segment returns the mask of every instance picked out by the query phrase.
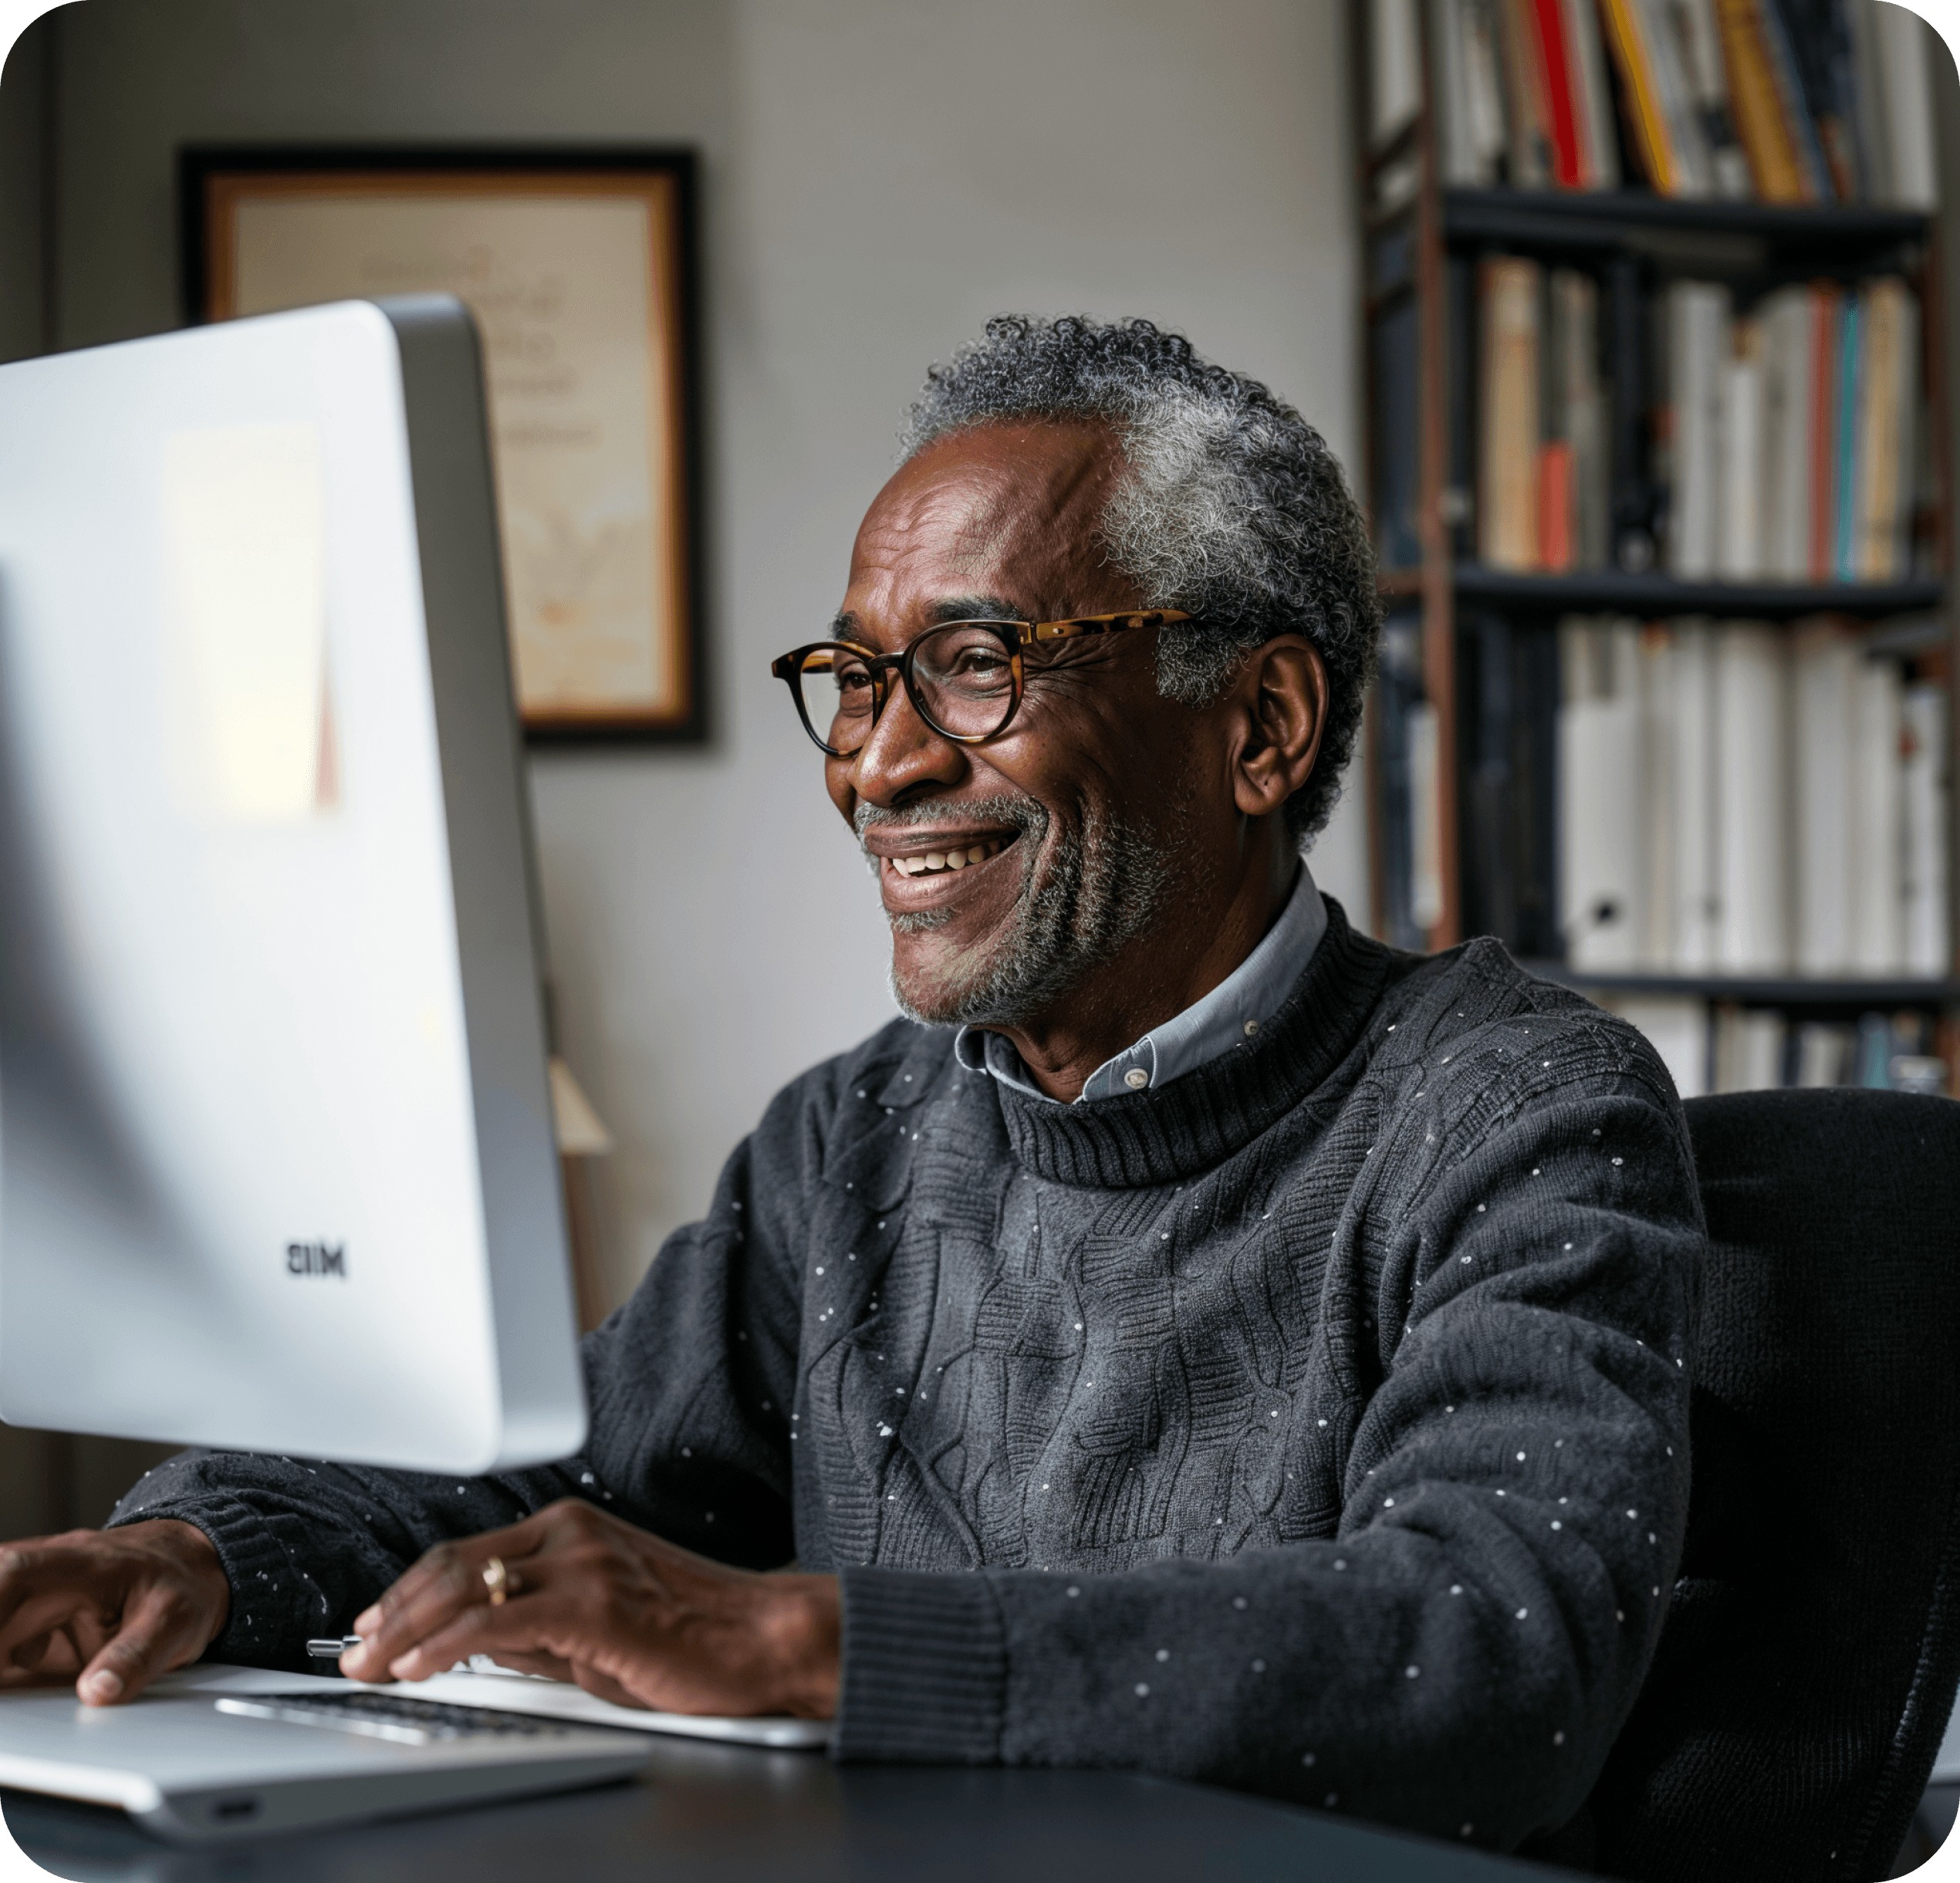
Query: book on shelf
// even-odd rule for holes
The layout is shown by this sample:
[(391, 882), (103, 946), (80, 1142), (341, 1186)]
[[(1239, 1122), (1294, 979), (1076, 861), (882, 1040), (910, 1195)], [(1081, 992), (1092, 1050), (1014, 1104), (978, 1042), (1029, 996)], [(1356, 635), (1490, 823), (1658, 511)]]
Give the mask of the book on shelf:
[(1715, 283), (1676, 279), (1664, 289), (1667, 403), (1663, 451), (1658, 468), (1671, 494), (1666, 529), (1667, 566), (1673, 575), (1684, 580), (1708, 580), (1715, 574), (1716, 550), (1722, 537), (1722, 473), (1726, 367), (1732, 351), (1729, 289)]
[(1816, 201), (1819, 183), (1811, 168), (1808, 144), (1800, 144), (1796, 121), (1801, 106), (1796, 83), (1779, 34), (1772, 36), (1770, 9), (1774, 0), (1715, 0), (1732, 118), (1756, 198), (1770, 203), (1795, 204)]
[[(1922, 559), (1914, 532), (1931, 474), (1918, 415), (1923, 397), (1919, 303), (1903, 279), (1886, 274), (1849, 285), (1826, 281), (1780, 285), (1739, 310), (1729, 284), (1681, 278), (1664, 282), (1653, 307), (1660, 381), (1649, 468), (1664, 569), (1681, 580), (1825, 583), (1904, 581)], [(1607, 567), (1613, 552), (1612, 384), (1601, 371), (1600, 286), (1591, 273), (1516, 255), (1488, 255), (1475, 263), (1472, 344), (1459, 350), (1475, 360), (1475, 439), (1457, 442), (1472, 426), (1471, 401), (1451, 407), (1451, 453), (1476, 465), (1475, 553), (1490, 567), (1523, 573), (1562, 573)], [(1377, 544), (1385, 567), (1416, 562), (1415, 314), (1406, 301), (1379, 315), (1374, 325)]]
[(1948, 827), (1952, 795), (1949, 722), (1945, 689), (1935, 684), (1921, 681), (1904, 688), (1901, 700), (1903, 765), (1901, 790), (1903, 955), (1908, 975), (1941, 977), (1948, 972), (1948, 912), (1951, 906)]
[(1561, 624), (1558, 637), (1560, 701), (1556, 732), (1560, 916), (1567, 961), (1587, 972), (1634, 971), (1644, 957), (1644, 799), (1648, 781), (1637, 668), (1638, 627), (1631, 621)]
[(1684, 1099), (1710, 1094), (1769, 1088), (1857, 1086), (1931, 1095), (1950, 1095), (1955, 1083), (1954, 1043), (1941, 1040), (1938, 1023), (1924, 1009), (1864, 1012), (1854, 1020), (1818, 1019), (1801, 1012), (1683, 995), (1622, 994), (1607, 989), (1599, 995), (1600, 1002), (1641, 1030), (1662, 1059)]
[(1946, 867), (1952, 815), (1945, 680), (1938, 659), (1908, 661), (1872, 651), (1865, 637), (1843, 622), (1820, 618), (1786, 632), (1762, 624), (1691, 620), (1661, 624), (1573, 616), (1558, 624), (1557, 850), (1565, 959), (1580, 972), (1834, 979), (1944, 977), (1953, 958)]
[(1789, 783), (1789, 761), (1784, 636), (1766, 624), (1737, 622), (1714, 632), (1713, 804), (1685, 806), (1685, 815), (1708, 815), (1712, 825), (1717, 967), (1721, 972), (1738, 975), (1788, 972), (1790, 965)]
[(1544, 268), (1528, 258), (1494, 255), (1479, 265), (1477, 292), (1479, 444), (1478, 549), (1482, 559), (1493, 566), (1521, 571), (1564, 571), (1605, 566), (1610, 526), (1608, 387), (1600, 372), (1598, 282), (1581, 270)]
[(1854, 766), (1850, 870), (1853, 972), (1874, 975), (1900, 972), (1905, 966), (1904, 948), (1902, 681), (1897, 664), (1864, 660), (1858, 663), (1850, 700)]
[[(1936, 168), (1929, 86), (1930, 29), (1914, 15), (1884, 0), (1424, 0), (1442, 178), (1453, 186), (1600, 190), (1622, 188), (1624, 149), (1638, 180), (1665, 197), (1756, 198), (1784, 204), (1865, 204), (1929, 210), (1936, 205)], [(1401, 24), (1414, 0), (1375, 0), (1377, 47), (1411, 45), (1414, 35)], [(1377, 63), (1376, 119), (1384, 81)]]
[(1938, 208), (1938, 174), (1928, 65), (1933, 50), (1927, 22), (1903, 5), (1874, 3), (1861, 10), (1868, 18), (1864, 40), (1869, 62), (1860, 73), (1877, 96), (1874, 107), (1864, 121), (1873, 156), (1876, 200), (1928, 212)]
[(1653, 468), (1666, 496), (1662, 526), (1668, 570), (1679, 579), (1828, 583), (1901, 581), (1911, 575), (1921, 465), (1917, 411), (1921, 397), (1918, 302), (1902, 279), (1885, 275), (1848, 288), (1824, 282), (1778, 287), (1739, 315), (1726, 285), (1677, 279), (1661, 290), (1664, 400)]
[(1377, 313), (1368, 330), (1372, 383), (1378, 390), (1370, 411), (1370, 510), (1377, 564), (1385, 570), (1420, 565), (1420, 420), (1419, 305), (1414, 296), (1403, 296)]
[(1540, 566), (1539, 479), (1541, 430), (1539, 322), (1542, 272), (1536, 262), (1514, 255), (1487, 259), (1480, 269), (1482, 426), (1478, 505), (1480, 556), (1485, 563), (1499, 568), (1526, 570)]
[(1417, 609), (1392, 611), (1384, 621), (1379, 646), (1372, 738), (1376, 742), (1381, 901), (1377, 921), (1386, 938), (1397, 947), (1419, 951), (1427, 947), (1429, 929), (1441, 918), (1443, 908), (1438, 731), (1435, 709), (1428, 701), (1423, 685), (1421, 617)]
[(1860, 820), (1854, 809), (1854, 727), (1850, 703), (1855, 695), (1861, 650), (1858, 636), (1839, 622), (1823, 619), (1801, 625), (1791, 637), (1793, 744), (1802, 758), (1792, 777), (1796, 837), (1793, 853), (1793, 914), (1796, 935), (1795, 968), (1802, 975), (1825, 978), (1847, 974), (1854, 967), (1852, 845)]
[(1556, 952), (1558, 945), (1556, 830), (1553, 813), (1557, 775), (1558, 679), (1556, 649), (1548, 637), (1495, 614), (1472, 613), (1458, 625), (1457, 671), (1461, 847), (1465, 930), (1505, 935), (1518, 953), (1530, 958)]
[(1553, 570), (1603, 567), (1608, 560), (1610, 518), (1608, 398), (1600, 369), (1598, 284), (1591, 276), (1572, 269), (1553, 269), (1546, 276), (1550, 392), (1544, 420), (1548, 442), (1544, 451), (1546, 475), (1557, 491), (1556, 530), (1541, 546), (1543, 565)]
[(1717, 708), (1714, 630), (1706, 620), (1691, 620), (1650, 628), (1646, 649), (1651, 679), (1643, 694), (1643, 709), (1652, 715), (1644, 749), (1664, 756), (1669, 771), (1663, 800), (1656, 772), (1647, 775), (1644, 802), (1654, 806), (1647, 891), (1656, 914), (1641, 927), (1648, 938), (1646, 962), (1674, 964), (1682, 972), (1710, 973), (1719, 965), (1721, 925), (1716, 824), (1711, 809), (1717, 800), (1715, 761)]

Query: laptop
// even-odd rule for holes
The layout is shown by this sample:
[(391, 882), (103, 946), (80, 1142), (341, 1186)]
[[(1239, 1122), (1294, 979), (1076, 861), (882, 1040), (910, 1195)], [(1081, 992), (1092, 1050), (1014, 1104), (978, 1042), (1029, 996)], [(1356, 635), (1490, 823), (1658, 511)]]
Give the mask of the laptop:
[(614, 1707), (572, 1686), (521, 1675), (456, 1672), (416, 1684), (373, 1688), (340, 1679), (202, 1663), (161, 1677), (133, 1702), (110, 1708), (85, 1708), (69, 1687), (0, 1692), (0, 1785), (120, 1808), (147, 1830), (173, 1844), (202, 1845), (614, 1782), (632, 1777), (647, 1761), (646, 1733), (657, 1732), (774, 1748), (819, 1750), (830, 1743), (829, 1723), (782, 1719), (694, 1718)]

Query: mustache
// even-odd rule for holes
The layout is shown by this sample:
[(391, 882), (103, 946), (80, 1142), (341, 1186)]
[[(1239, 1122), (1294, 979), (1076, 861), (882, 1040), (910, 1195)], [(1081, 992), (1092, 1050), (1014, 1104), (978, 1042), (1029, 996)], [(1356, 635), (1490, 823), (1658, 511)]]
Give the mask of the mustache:
[[(935, 797), (896, 807), (884, 807), (860, 802), (853, 813), (853, 825), (861, 848), (871, 830), (913, 829), (943, 822), (949, 810), (955, 811), (961, 822), (1000, 826), (1036, 838), (1046, 834), (1052, 819), (1046, 808), (1033, 798), (999, 794), (988, 797), (952, 801)], [(876, 863), (866, 850), (867, 861)]]

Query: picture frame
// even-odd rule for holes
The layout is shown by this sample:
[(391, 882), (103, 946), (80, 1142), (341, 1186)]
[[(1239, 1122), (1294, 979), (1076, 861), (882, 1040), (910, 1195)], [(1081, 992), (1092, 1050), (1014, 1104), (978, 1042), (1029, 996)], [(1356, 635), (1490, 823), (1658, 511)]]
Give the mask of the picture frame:
[(702, 593), (695, 156), (688, 149), (205, 146), (179, 151), (178, 178), (184, 313), (192, 324), (336, 299), (440, 290), (458, 293), (476, 316), (483, 341), (515, 682), (525, 739), (533, 744), (704, 742), (709, 727)]

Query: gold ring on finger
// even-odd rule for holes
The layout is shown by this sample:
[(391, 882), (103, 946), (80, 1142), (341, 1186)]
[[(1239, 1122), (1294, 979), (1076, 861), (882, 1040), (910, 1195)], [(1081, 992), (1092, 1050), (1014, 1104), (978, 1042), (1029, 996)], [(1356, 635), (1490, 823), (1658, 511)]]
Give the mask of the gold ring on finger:
[(482, 1577), (488, 1594), (489, 1604), (493, 1607), (502, 1605), (513, 1589), (515, 1580), (500, 1557), (493, 1555), (482, 1565)]

